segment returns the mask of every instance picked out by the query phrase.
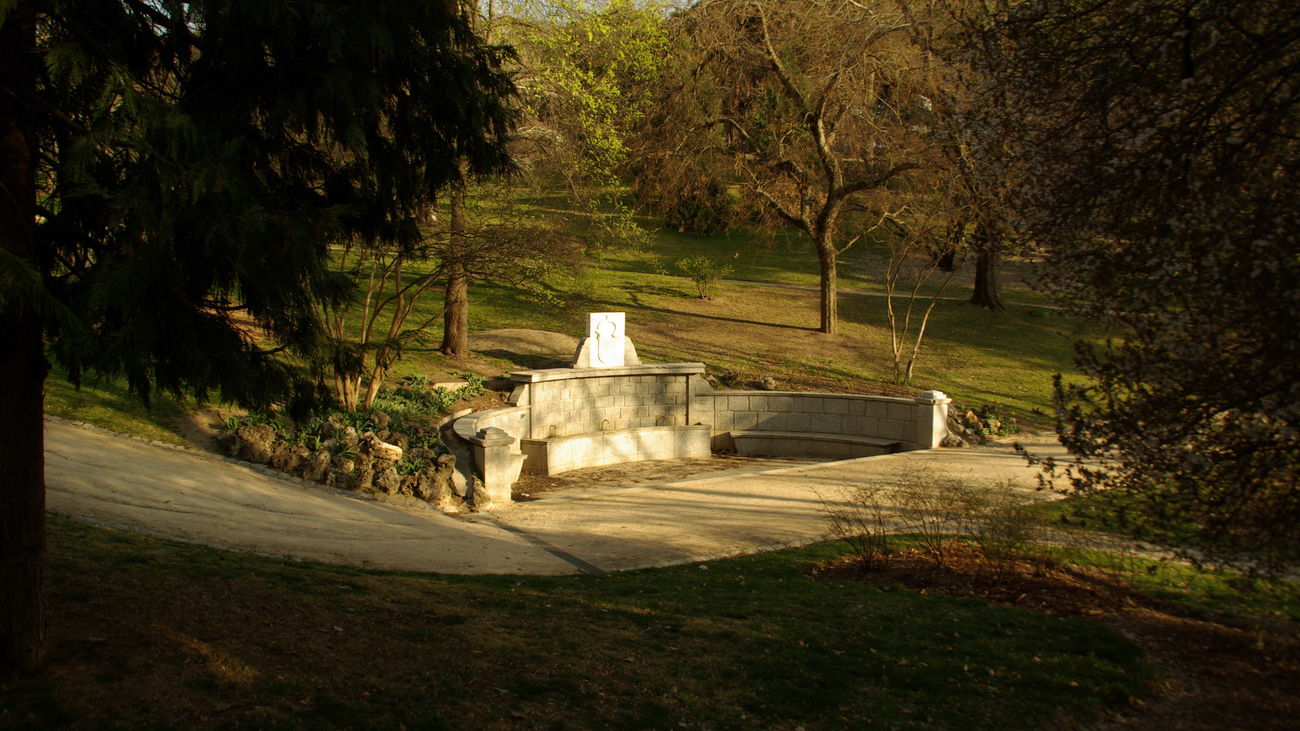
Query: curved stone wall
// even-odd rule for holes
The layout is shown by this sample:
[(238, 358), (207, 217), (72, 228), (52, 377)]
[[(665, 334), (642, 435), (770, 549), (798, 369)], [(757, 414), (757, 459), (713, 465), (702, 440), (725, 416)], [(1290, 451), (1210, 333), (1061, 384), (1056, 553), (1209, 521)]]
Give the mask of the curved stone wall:
[[(512, 407), (471, 414), (454, 423), (456, 435), (482, 448), (488, 441), (512, 454), (525, 456), (523, 470), (547, 475), (578, 468), (642, 460), (708, 456), (715, 449), (760, 450), (775, 456), (798, 455), (849, 457), (937, 447), (945, 435), (948, 398), (935, 390), (915, 398), (817, 393), (752, 391), (716, 391), (703, 379), (703, 363), (673, 363), (604, 368), (565, 368), (513, 372)], [(475, 455), (479, 467), (492, 460)], [(500, 481), (484, 477), (495, 488)]]

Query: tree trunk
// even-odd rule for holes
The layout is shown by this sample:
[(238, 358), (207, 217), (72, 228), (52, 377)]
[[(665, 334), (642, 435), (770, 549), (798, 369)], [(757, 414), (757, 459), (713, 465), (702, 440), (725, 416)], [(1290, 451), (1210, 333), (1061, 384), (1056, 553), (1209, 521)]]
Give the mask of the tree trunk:
[(817, 245), (820, 271), (820, 326), (819, 331), (826, 334), (835, 334), (837, 330), (838, 319), (837, 296), (837, 263), (836, 254), (830, 241), (818, 241)]
[(1000, 285), (998, 274), (998, 256), (996, 248), (986, 245), (977, 249), (974, 283), (974, 289), (970, 303), (976, 306), (992, 310), (1004, 310), (1005, 306), (1001, 298)]
[(444, 297), (444, 333), (440, 350), (443, 354), (454, 357), (462, 356), (467, 352), (468, 318), (468, 280), (464, 262), (464, 245), (465, 227), (464, 192), (458, 189), (451, 193), (450, 203), (451, 207), (447, 270), (447, 280)]
[[(0, 309), (0, 339), (6, 354), (0, 358), (0, 402), (5, 408), (0, 423), (0, 541), (0, 679), (36, 670), (43, 660), (45, 633), (42, 591), (45, 548), (43, 454), (43, 384), (49, 368), (44, 356), (42, 325), (27, 295), (11, 292)], [(37, 259), (33, 231), (35, 196), (35, 128), (23, 105), (14, 100), (35, 92), (35, 11), (21, 5), (10, 12), (0, 32), (0, 122), (0, 222), (0, 246), (20, 260), (35, 265)]]
[(382, 367), (377, 366), (371, 375), (361, 406), (365, 411), (370, 411), (386, 377), (387, 369)]

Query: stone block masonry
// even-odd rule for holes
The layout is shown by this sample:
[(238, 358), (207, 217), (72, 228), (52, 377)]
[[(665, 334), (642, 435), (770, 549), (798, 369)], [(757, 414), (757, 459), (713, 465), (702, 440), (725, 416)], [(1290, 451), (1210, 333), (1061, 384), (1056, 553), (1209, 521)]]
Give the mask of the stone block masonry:
[[(741, 452), (779, 456), (851, 457), (937, 447), (946, 434), (948, 397), (935, 390), (914, 398), (817, 393), (753, 391), (715, 391), (704, 379), (703, 363), (675, 363), (596, 368), (564, 368), (513, 372), (512, 408), (472, 414), (455, 423), (455, 432), (470, 437), (491, 426), (509, 435), (509, 442), (494, 430), (489, 448), (525, 456), (523, 470), (545, 475), (585, 467), (651, 459), (707, 457), (711, 449), (735, 449)], [(483, 476), (495, 499), (501, 494), (500, 477)]]

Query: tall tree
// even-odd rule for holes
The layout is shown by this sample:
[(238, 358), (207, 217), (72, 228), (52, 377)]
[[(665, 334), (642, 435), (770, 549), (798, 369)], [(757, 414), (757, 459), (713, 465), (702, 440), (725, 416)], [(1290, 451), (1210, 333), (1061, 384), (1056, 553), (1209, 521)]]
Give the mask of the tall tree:
[(1300, 116), (1300, 5), (1284, 0), (1102, 0), (1081, 5), (1067, 0), (1032, 0), (968, 17), (969, 53), (987, 80), (986, 103), (973, 121), (983, 136), (1010, 141), (1012, 157), (992, 156), (989, 164), (1017, 172), (1015, 200), (1022, 228), (1049, 251), (1044, 286), (1070, 312), (1103, 323), (1123, 338), (1102, 345), (1080, 344), (1076, 363), (1089, 380), (1058, 385), (1061, 440), (1085, 463), (1073, 465), (1072, 484), (1079, 489), (1120, 491), (1150, 524), (1169, 535), (1191, 535), (1201, 555), (1264, 569), (1295, 558), (1300, 538), (1300, 344)]
[(0, 642), (0, 676), (34, 668), (42, 657), (41, 587), (43, 554), (42, 387), (50, 353), (76, 381), (87, 369), (122, 375), (142, 399), (159, 389), (261, 405), (285, 396), (295, 374), (249, 336), (234, 318), (248, 317), (285, 347), (312, 348), (322, 334), (313, 306), (347, 290), (327, 273), (331, 239), (410, 241), (418, 235), (417, 220), (436, 190), (461, 178), (461, 166), (484, 174), (508, 165), (504, 143), (512, 118), (502, 101), (514, 88), (500, 69), (502, 52), (479, 43), (453, 3), (356, 0), (304, 3), (288, 0), (136, 1), (7, 0), (0, 4), (0, 184), (0, 333), (7, 349), (0, 363), (0, 403), (7, 405), (0, 446)]
[[(539, 190), (557, 186), (569, 195), (587, 219), (587, 249), (595, 252), (607, 245), (638, 245), (645, 235), (622, 200), (620, 175), (627, 157), (626, 139), (649, 103), (649, 89), (664, 50), (663, 4), (657, 0), (501, 0), (479, 5), (478, 26), (485, 35), (510, 43), (516, 52), (510, 67), (521, 90), (521, 122), (511, 147), (523, 183)], [(483, 181), (478, 185), (451, 191), (447, 198), (446, 226), (440, 247), (445, 275), (442, 353), (456, 358), (468, 351), (470, 283), (489, 274), (497, 281), (510, 280), (513, 269), (535, 279), (562, 265), (572, 271), (581, 264), (569, 245), (541, 220), (538, 209), (516, 196), (502, 197), (500, 181)], [(526, 226), (514, 236), (504, 235), (501, 217)], [(503, 266), (513, 252), (513, 264)], [(490, 204), (475, 206), (477, 198)]]
[[(738, 211), (756, 211), (773, 225), (793, 227), (808, 236), (820, 269), (820, 331), (833, 334), (837, 326), (838, 259), (861, 238), (862, 232), (844, 233), (844, 214), (856, 205), (875, 211), (879, 207), (862, 201), (918, 166), (916, 152), (927, 133), (912, 118), (924, 110), (926, 73), (918, 73), (916, 50), (904, 32), (906, 24), (900, 11), (889, 3), (856, 3), (843, 0), (704, 0), (673, 18), (680, 50), (695, 59), (676, 82), (674, 93), (651, 124), (665, 132), (655, 168), (682, 171), (672, 160), (687, 159), (735, 171), (734, 181), (746, 202)], [(699, 186), (698, 175), (678, 176), (685, 185)]]

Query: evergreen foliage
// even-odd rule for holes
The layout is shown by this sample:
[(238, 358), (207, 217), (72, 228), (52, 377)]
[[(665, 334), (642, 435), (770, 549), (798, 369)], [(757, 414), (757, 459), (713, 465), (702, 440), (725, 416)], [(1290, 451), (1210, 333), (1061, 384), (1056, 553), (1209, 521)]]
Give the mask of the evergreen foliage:
[[(37, 239), (46, 259), (38, 265), (52, 296), (69, 307), (93, 338), (55, 338), (55, 353), (75, 380), (84, 367), (124, 372), (135, 391), (217, 388), (226, 400), (265, 402), (283, 393), (288, 373), (249, 337), (248, 320), (286, 346), (309, 346), (320, 334), (310, 304), (339, 296), (347, 282), (328, 276), (329, 242), (355, 238), (412, 244), (418, 240), (416, 220), (437, 189), (460, 178), (460, 159), (477, 173), (502, 169), (510, 115), (500, 102), (512, 84), (498, 69), (503, 52), (478, 45), (455, 9), (439, 3), (301, 3), (251, 1), (202, 3), (53, 3), (42, 15), (40, 28), (47, 61), (34, 103), (41, 111), (42, 185)], [(62, 326), (50, 332), (66, 336), (77, 331)]]
[(344, 297), (352, 286), (327, 270), (331, 242), (408, 246), (419, 240), (416, 223), (437, 191), (467, 174), (488, 174), (510, 167), (505, 145), (514, 118), (506, 102), (515, 89), (501, 65), (509, 52), (480, 42), (455, 2), (238, 0), (4, 0), (0, 5), (0, 338), (8, 352), (0, 367), (0, 400), (12, 414), (0, 428), (0, 472), (7, 475), (0, 501), (0, 676), (39, 665), (43, 638), (40, 592), (44, 547), (41, 400), (48, 351), (75, 381), (88, 370), (122, 375), (142, 399), (160, 390), (258, 405), (287, 397), (295, 375), (274, 355), (284, 348), (312, 351), (323, 339), (314, 306)]
[(1071, 485), (1082, 490), (1117, 490), (1134, 498), (1124, 504), (1160, 533), (1191, 539), (1199, 555), (1267, 570), (1295, 557), (1300, 538), (1300, 314), (1300, 42), (1300, 6), (1279, 0), (1108, 0), (1081, 7), (1072, 1), (1038, 0), (1014, 5), (1003, 14), (972, 19), (970, 56), (988, 79), (985, 113), (974, 121), (987, 155), (993, 146), (1012, 139), (1016, 155), (986, 158), (1016, 183), (1021, 226), (1049, 251), (1043, 284), (1069, 311), (1109, 325), (1123, 339), (1079, 347), (1077, 363), (1089, 381), (1058, 384), (1062, 439), (1087, 465), (1074, 465)]

